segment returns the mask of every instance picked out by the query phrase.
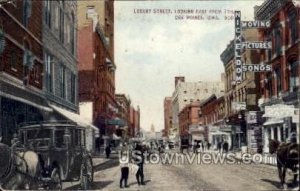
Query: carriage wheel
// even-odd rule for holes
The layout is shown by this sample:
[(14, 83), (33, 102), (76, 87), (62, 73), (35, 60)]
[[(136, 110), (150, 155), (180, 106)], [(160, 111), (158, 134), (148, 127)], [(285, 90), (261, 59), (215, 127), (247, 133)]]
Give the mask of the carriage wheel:
[(62, 184), (61, 177), (59, 171), (59, 169), (58, 168), (54, 168), (51, 174), (51, 182), (49, 186), (49, 189), (52, 190), (61, 190), (62, 188)]
[(90, 189), (91, 185), (93, 182), (94, 173), (92, 160), (91, 158), (87, 158), (81, 165), (80, 180), (81, 188), (85, 190)]

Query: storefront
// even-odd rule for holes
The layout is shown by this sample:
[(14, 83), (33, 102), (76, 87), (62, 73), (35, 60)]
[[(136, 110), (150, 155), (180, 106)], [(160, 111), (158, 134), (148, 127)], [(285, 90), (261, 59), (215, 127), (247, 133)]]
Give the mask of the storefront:
[(231, 134), (227, 132), (221, 131), (219, 126), (210, 126), (209, 129), (209, 138), (208, 140), (211, 144), (212, 148), (216, 150), (217, 148), (218, 143), (226, 141), (228, 142), (229, 147), (230, 149), (232, 145)]
[(52, 108), (49, 107), (43, 97), (36, 91), (38, 90), (33, 90), (27, 87), (23, 88), (19, 88), (17, 85), (13, 85), (8, 83), (4, 80), (0, 80), (0, 132), (1, 142), (10, 145), (13, 134), (17, 133), (19, 125), (23, 123), (31, 123), (35, 122), (38, 123), (45, 120), (50, 112), (52, 112)]
[(277, 140), (281, 142), (288, 142), (293, 134), (297, 135), (297, 142), (299, 142), (299, 109), (294, 107), (293, 105), (276, 104), (276, 105), (269, 106), (265, 106), (265, 114), (262, 116), (266, 119), (263, 125), (263, 143), (264, 147), (263, 148), (264, 152), (268, 153), (269, 151), (268, 144), (269, 146), (269, 139), (273, 139)]

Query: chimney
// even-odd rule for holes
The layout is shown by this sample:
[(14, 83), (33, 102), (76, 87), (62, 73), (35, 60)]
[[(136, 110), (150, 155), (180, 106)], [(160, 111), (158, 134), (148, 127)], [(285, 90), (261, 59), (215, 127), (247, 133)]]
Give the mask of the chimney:
[(185, 82), (185, 77), (183, 76), (176, 76), (175, 79), (175, 89), (179, 81), (184, 82)]

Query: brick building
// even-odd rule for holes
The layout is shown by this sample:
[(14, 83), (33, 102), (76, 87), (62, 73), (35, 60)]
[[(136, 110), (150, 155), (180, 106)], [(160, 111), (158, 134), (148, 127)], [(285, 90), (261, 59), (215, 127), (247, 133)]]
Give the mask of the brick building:
[(42, 37), (43, 33), (42, 29), (43, 21), (42, 19), (43, 1), (22, 1), (18, 0), (11, 4), (2, 2), (0, 8), (1, 38), (4, 39), (5, 45), (2, 53), (0, 53), (0, 137), (2, 137), (2, 142), (9, 144), (13, 134), (15, 133), (19, 124), (25, 122), (40, 121), (44, 120), (52, 109), (47, 106), (43, 92), (43, 41)]
[(224, 83), (221, 81), (207, 81), (189, 82), (185, 82), (185, 78), (181, 76), (177, 76), (176, 78), (175, 76), (175, 89), (172, 95), (172, 128), (170, 132), (171, 139), (175, 139), (177, 142), (179, 139), (179, 122), (178, 115), (183, 108), (187, 105), (193, 102), (202, 101), (208, 98), (211, 94), (215, 94), (218, 95), (223, 93), (224, 91)]
[(188, 140), (191, 145), (193, 141), (194, 140), (204, 140), (205, 138), (205, 130), (203, 126), (202, 127), (203, 122), (199, 115), (200, 113), (200, 102), (193, 102), (193, 103), (186, 105), (181, 111), (178, 116), (179, 120), (179, 132), (181, 141)]
[(172, 126), (172, 98), (170, 97), (166, 97), (164, 100), (164, 127), (163, 136), (165, 137), (169, 137), (169, 133), (170, 129)]
[(128, 126), (130, 123), (130, 110), (131, 100), (124, 95), (126, 94), (116, 94), (116, 99), (118, 106), (118, 111), (117, 116), (123, 123), (123, 125), (120, 125), (118, 130), (117, 128), (117, 136), (122, 137), (125, 139), (127, 139)]
[(129, 138), (138, 137), (142, 136), (141, 135), (140, 122), (140, 109), (138, 105), (136, 110), (135, 107), (131, 106), (130, 107), (129, 118), (128, 133)]
[(212, 144), (213, 148), (217, 148), (217, 144), (223, 140), (224, 141), (228, 141), (230, 147), (231, 145), (231, 129), (228, 129), (227, 125), (225, 123), (225, 103), (224, 96), (218, 97), (217, 98), (214, 94), (211, 96), (206, 100), (202, 102), (200, 106), (201, 110), (201, 118), (206, 131), (205, 134), (208, 141)]
[[(242, 76), (242, 80), (240, 84), (236, 84), (235, 79), (235, 72), (234, 45), (234, 41), (231, 41), (230, 43), (220, 56), (224, 66), (226, 79), (224, 80), (225, 84), (225, 92), (224, 96), (225, 102), (225, 117), (227, 122), (231, 127), (232, 132), (233, 147), (240, 147), (241, 145), (246, 143), (246, 111), (259, 111), (258, 102), (259, 97), (260, 99), (259, 84), (259, 73), (251, 72), (243, 72)], [(260, 64), (260, 59), (259, 50), (244, 49), (241, 56), (243, 64)], [(258, 41), (258, 33), (257, 29), (246, 29), (242, 30), (243, 41)], [(242, 103), (246, 104), (246, 108), (241, 108), (243, 109), (232, 107), (237, 103)]]
[[(268, 40), (272, 41), (272, 49), (268, 51), (261, 51), (260, 54), (261, 61), (269, 63), (272, 67), (272, 71), (263, 73), (261, 73), (260, 77), (261, 93), (260, 106), (264, 114), (266, 120), (263, 127), (264, 145), (264, 151), (269, 152), (267, 147), (269, 138), (284, 141), (293, 134), (299, 142), (299, 80), (300, 73), (299, 58), (299, 44), (300, 38), (299, 32), (300, 8), (296, 1), (286, 0), (278, 0), (274, 1), (266, 0), (259, 6), (255, 7), (255, 19), (260, 20), (270, 20), (272, 25), (268, 28), (259, 30), (260, 36), (260, 40)], [(275, 115), (274, 111), (278, 113), (280, 115)], [(286, 113), (284, 114), (280, 114), (281, 111)]]
[(78, 16), (80, 16), (79, 24), (78, 28), (79, 32), (78, 39), (78, 48), (79, 70), (79, 102), (91, 102), (93, 106), (91, 112), (93, 116), (93, 122), (100, 130), (100, 138), (98, 142), (99, 146), (105, 144), (107, 139), (114, 139), (116, 131), (117, 103), (115, 99), (115, 71), (116, 67), (113, 61), (112, 55), (110, 53), (110, 41), (105, 33), (105, 29), (102, 28), (101, 19), (105, 11), (102, 6), (104, 6), (103, 2), (95, 1), (80, 1), (78, 4)]

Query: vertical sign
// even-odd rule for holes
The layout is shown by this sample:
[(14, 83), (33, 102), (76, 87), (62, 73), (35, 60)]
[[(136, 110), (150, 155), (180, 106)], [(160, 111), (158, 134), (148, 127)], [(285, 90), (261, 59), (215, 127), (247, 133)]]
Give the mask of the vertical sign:
[(235, 39), (234, 43), (235, 59), (236, 79), (236, 83), (238, 84), (241, 83), (242, 79), (242, 69), (241, 52), (242, 47), (241, 30), (241, 11), (235, 11), (235, 15), (234, 13), (235, 19)]

